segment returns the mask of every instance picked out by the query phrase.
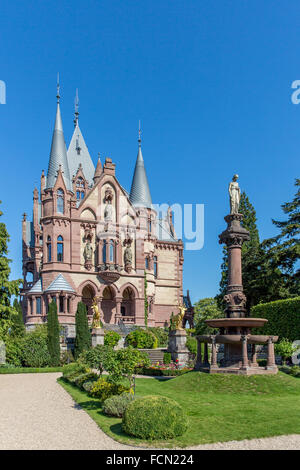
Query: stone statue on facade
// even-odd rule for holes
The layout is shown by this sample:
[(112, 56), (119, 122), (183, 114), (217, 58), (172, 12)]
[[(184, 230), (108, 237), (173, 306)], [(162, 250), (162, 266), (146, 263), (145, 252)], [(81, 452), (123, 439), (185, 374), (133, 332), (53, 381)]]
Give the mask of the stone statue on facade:
[(85, 245), (83, 254), (86, 262), (92, 260), (93, 250), (92, 246), (89, 239), (88, 238), (86, 245)]
[(126, 247), (124, 251), (124, 261), (125, 269), (128, 273), (131, 272), (132, 266), (132, 258), (133, 258), (131, 246), (132, 240), (130, 239), (128, 239), (124, 241), (124, 244)]
[(239, 213), (240, 195), (240, 190), (238, 182), (237, 183), (238, 176), (239, 175), (235, 174), (232, 179), (232, 180), (229, 185), (230, 205), (230, 213), (233, 214), (237, 214)]
[(106, 206), (105, 205), (104, 215), (104, 219), (106, 222), (111, 221), (112, 221), (113, 217), (113, 207), (111, 203), (111, 200), (108, 200)]

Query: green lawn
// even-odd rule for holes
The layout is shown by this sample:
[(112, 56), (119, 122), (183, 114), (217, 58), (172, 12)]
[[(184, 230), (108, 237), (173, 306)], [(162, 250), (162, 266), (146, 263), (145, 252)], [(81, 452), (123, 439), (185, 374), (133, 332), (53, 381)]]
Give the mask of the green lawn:
[(300, 379), (288, 375), (280, 372), (276, 375), (266, 376), (255, 376), (213, 375), (197, 372), (190, 372), (178, 377), (163, 381), (155, 379), (136, 379), (136, 392), (138, 396), (153, 394), (166, 396), (172, 398), (182, 405), (188, 414), (189, 426), (187, 432), (182, 437), (167, 441), (145, 442), (139, 439), (131, 438), (123, 433), (120, 419), (105, 416), (102, 412), (99, 402), (61, 378), (57, 380), (70, 394), (73, 398), (96, 422), (102, 430), (119, 442), (136, 445), (160, 447), (185, 447), (200, 444), (224, 441), (258, 438), (285, 434), (300, 433)]
[(21, 367), (13, 367), (15, 368), (10, 367), (8, 368), (4, 367), (0, 367), (0, 374), (11, 374), (32, 373), (37, 373), (62, 372), (62, 367), (45, 367), (41, 368)]

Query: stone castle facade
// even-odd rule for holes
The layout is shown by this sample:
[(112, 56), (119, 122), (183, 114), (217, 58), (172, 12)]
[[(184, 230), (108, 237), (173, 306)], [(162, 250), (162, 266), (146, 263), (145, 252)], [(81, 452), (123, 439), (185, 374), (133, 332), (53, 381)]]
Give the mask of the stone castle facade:
[(122, 187), (116, 176), (116, 166), (109, 157), (101, 164), (100, 157), (95, 168), (79, 126), (77, 106), (75, 110), (74, 131), (68, 150), (65, 143), (60, 108), (60, 98), (58, 92), (56, 116), (47, 175), (42, 172), (40, 192), (36, 187), (33, 192), (33, 217), (31, 222), (24, 213), (22, 224), (22, 243), (24, 283), (21, 298), (25, 321), (28, 328), (47, 320), (48, 304), (55, 298), (60, 323), (74, 329), (75, 317), (78, 301), (86, 303), (89, 319), (92, 319), (92, 302), (96, 300), (106, 324), (118, 324), (121, 320), (125, 323), (145, 325), (145, 297), (148, 302), (148, 326), (163, 326), (167, 324), (172, 312), (178, 313), (178, 304), (183, 302), (182, 280), (183, 268), (183, 242), (177, 239), (174, 231), (171, 209), (161, 218), (153, 206), (142, 154), (140, 133), (138, 143), (138, 154), (130, 194)]

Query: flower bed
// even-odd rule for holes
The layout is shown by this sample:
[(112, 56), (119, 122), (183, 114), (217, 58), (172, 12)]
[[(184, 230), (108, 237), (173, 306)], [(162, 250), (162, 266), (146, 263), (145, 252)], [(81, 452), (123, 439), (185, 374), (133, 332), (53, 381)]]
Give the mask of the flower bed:
[(176, 363), (172, 363), (167, 365), (161, 364), (151, 365), (153, 366), (141, 368), (138, 373), (138, 374), (142, 375), (153, 376), (178, 376), (190, 371), (194, 369), (190, 367), (183, 367), (179, 365), (181, 364)]

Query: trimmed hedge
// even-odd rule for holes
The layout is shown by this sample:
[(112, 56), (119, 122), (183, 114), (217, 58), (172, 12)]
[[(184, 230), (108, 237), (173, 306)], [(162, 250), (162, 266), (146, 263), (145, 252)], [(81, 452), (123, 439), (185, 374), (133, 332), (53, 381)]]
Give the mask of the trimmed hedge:
[(145, 396), (145, 397), (135, 400), (127, 406), (123, 417), (122, 426), (125, 433), (143, 439), (170, 439), (183, 434), (187, 428), (187, 418), (183, 409), (177, 402), (169, 398), (161, 396)]
[(279, 335), (280, 338), (286, 338), (291, 341), (300, 339), (300, 297), (296, 297), (290, 299), (280, 300), (254, 306), (251, 310), (251, 317), (262, 318), (268, 319), (268, 323), (262, 328), (254, 330), (256, 333), (268, 335)]

